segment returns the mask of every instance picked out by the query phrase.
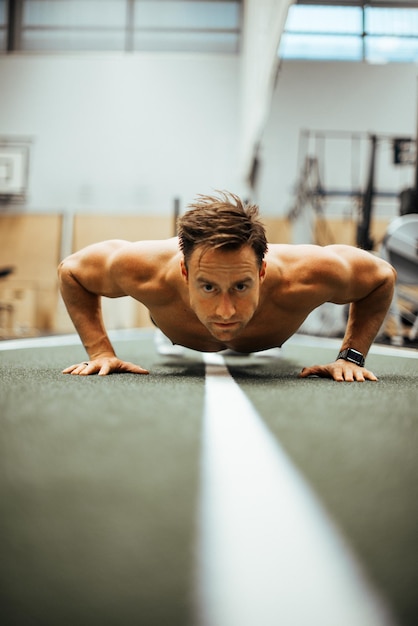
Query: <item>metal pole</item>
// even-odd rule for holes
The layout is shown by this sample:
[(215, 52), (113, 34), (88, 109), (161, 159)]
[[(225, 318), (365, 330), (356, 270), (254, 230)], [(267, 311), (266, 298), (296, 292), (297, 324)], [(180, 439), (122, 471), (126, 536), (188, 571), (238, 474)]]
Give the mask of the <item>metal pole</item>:
[(369, 177), (367, 187), (363, 197), (361, 221), (358, 225), (357, 232), (357, 245), (366, 250), (373, 250), (373, 241), (370, 237), (370, 224), (373, 207), (375, 168), (376, 162), (377, 140), (377, 135), (370, 135), (371, 149), (369, 171)]
[(177, 221), (180, 214), (180, 198), (176, 197), (174, 199), (173, 221), (173, 236), (177, 236)]
[[(414, 189), (415, 203), (418, 204), (418, 104), (417, 106), (416, 120), (417, 126), (417, 133), (415, 141), (415, 184)], [(418, 84), (418, 80), (417, 78), (417, 82)], [(418, 94), (418, 90), (417, 88), (417, 92)], [(418, 207), (416, 207), (417, 209), (418, 211)]]
[(20, 49), (21, 45), (22, 16), (23, 12), (23, 0), (8, 0), (7, 7), (8, 16), (7, 37), (7, 52), (10, 53)]

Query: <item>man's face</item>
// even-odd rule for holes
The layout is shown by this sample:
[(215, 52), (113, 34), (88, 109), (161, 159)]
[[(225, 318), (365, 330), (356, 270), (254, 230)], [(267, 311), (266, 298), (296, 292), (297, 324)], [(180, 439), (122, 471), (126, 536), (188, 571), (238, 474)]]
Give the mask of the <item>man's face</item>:
[(189, 287), (190, 305), (197, 317), (215, 338), (223, 342), (227, 342), (237, 337), (247, 325), (252, 318), (258, 306), (260, 293), (260, 286), (265, 277), (265, 262), (259, 267), (255, 253), (250, 246), (246, 245), (237, 250), (224, 251), (220, 249), (211, 249), (203, 252), (198, 248), (192, 253), (187, 270), (183, 262), (181, 267), (183, 276)]

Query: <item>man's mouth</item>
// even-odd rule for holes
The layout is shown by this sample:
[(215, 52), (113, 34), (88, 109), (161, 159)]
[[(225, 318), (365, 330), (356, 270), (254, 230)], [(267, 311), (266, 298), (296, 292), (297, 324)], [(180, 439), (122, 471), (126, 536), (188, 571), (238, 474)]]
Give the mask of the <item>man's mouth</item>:
[(236, 332), (240, 327), (240, 322), (218, 322), (214, 321), (211, 325), (213, 332), (223, 333), (226, 332)]

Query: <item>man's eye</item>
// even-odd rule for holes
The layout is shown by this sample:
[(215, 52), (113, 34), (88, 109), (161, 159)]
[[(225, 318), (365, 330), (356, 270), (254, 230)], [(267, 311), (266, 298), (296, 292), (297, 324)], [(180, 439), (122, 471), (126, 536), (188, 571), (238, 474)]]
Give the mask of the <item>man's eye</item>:
[(247, 289), (247, 285), (243, 283), (240, 283), (236, 285), (236, 290), (240, 292), (242, 292), (246, 290)]
[(213, 285), (209, 284), (204, 284), (202, 288), (203, 288), (203, 291), (207, 293), (211, 293), (212, 292), (214, 288)]

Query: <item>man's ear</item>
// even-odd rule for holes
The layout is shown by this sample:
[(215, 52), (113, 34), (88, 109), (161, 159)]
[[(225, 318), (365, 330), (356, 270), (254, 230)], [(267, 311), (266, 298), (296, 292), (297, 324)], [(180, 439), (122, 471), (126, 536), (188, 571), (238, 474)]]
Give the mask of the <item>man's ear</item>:
[(265, 260), (263, 260), (261, 266), (259, 273), (260, 282), (263, 282), (266, 276), (266, 265), (267, 265)]
[(182, 276), (186, 283), (188, 282), (188, 271), (185, 263), (184, 258), (183, 258), (180, 263), (181, 267), (181, 272)]

